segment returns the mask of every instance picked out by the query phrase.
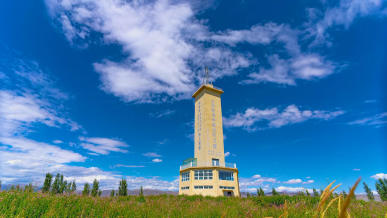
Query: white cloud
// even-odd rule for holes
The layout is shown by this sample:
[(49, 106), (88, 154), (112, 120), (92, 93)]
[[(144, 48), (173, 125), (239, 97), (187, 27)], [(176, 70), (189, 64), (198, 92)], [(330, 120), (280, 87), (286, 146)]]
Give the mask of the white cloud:
[(146, 152), (148, 153), (143, 153), (143, 156), (150, 157), (161, 157), (161, 155), (154, 152)]
[(56, 144), (62, 144), (64, 142), (61, 140), (53, 140), (53, 143)]
[(383, 173), (379, 173), (377, 174), (376, 174), (372, 176), (371, 177), (371, 178), (378, 179), (387, 179), (387, 174)]
[(151, 162), (158, 163), (162, 162), (162, 159), (156, 158), (151, 160), (153, 161)]
[(313, 190), (312, 189), (308, 189), (303, 187), (291, 187), (283, 186), (280, 186), (275, 188), (275, 190), (278, 192), (296, 193), (299, 192), (306, 192), (307, 189), (309, 193), (313, 193)]
[(329, 61), (327, 61), (321, 56), (317, 54), (305, 54), (296, 56), (286, 60), (281, 58), (276, 54), (275, 54), (268, 57), (268, 61), (271, 67), (269, 69), (261, 67), (258, 73), (255, 72), (248, 75), (248, 79), (242, 81), (241, 84), (253, 84), (265, 82), (269, 82), (288, 85), (296, 85), (296, 80), (309, 80), (320, 79), (325, 77), (333, 73), (335, 68), (334, 64)]
[(229, 152), (225, 152), (224, 156), (226, 157), (230, 156), (231, 153)]
[(0, 90), (0, 121), (2, 124), (0, 128), (1, 132), (0, 135), (11, 135), (17, 132), (23, 132), (26, 128), (35, 123), (43, 123), (48, 126), (54, 127), (58, 127), (64, 125), (68, 126), (72, 130), (76, 130), (81, 127), (73, 121), (69, 119), (60, 117), (60, 115), (54, 110), (53, 106), (49, 101), (42, 99), (35, 95), (26, 93), (22, 93), (18, 94), (12, 91), (4, 90)]
[(387, 124), (387, 112), (382, 112), (384, 113), (380, 113), (373, 116), (367, 117), (353, 121), (352, 121), (347, 124), (352, 125), (371, 126), (379, 127), (383, 125)]
[(275, 42), (282, 43), (289, 52), (296, 54), (300, 52), (300, 48), (297, 39), (298, 35), (298, 31), (291, 28), (288, 25), (269, 22), (263, 25), (253, 25), (250, 29), (244, 30), (229, 30), (210, 36), (212, 40), (225, 43), (234, 46), (239, 43), (248, 43), (258, 45), (266, 45)]
[(142, 168), (146, 166), (142, 165), (127, 165), (121, 164), (118, 164), (114, 165), (114, 167), (118, 167), (131, 168)]
[(152, 113), (149, 115), (156, 118), (160, 118), (164, 117), (169, 116), (175, 113), (177, 111), (168, 109), (167, 110), (153, 113)]
[(262, 110), (254, 108), (249, 108), (243, 113), (238, 113), (227, 118), (224, 118), (224, 125), (227, 127), (241, 127), (245, 128), (249, 130), (255, 130), (254, 126), (256, 123), (264, 121), (267, 122), (267, 127), (274, 128), (278, 128), (283, 126), (303, 122), (312, 119), (329, 120), (334, 118), (344, 113), (345, 112), (340, 110), (336, 111), (307, 110), (301, 110), (295, 105), (290, 105), (281, 112), (278, 108), (271, 108)]
[(269, 189), (269, 185), (266, 183), (279, 183), (279, 182), (276, 178), (268, 177), (262, 177), (262, 176), (257, 174), (249, 178), (240, 178), (240, 189), (243, 191), (249, 191), (249, 192), (253, 191), (255, 192), (257, 188), (261, 187), (264, 191), (268, 191)]
[(308, 181), (304, 181), (303, 184), (309, 184), (314, 183), (314, 180), (306, 180)]
[(249, 73), (248, 79), (242, 81), (241, 84), (252, 84), (264, 82), (270, 82), (288, 85), (296, 85), (296, 80), (310, 80), (323, 78), (333, 73), (335, 69), (334, 64), (326, 60), (320, 55), (312, 53), (303, 53), (298, 42), (299, 31), (292, 29), (287, 25), (280, 25), (273, 23), (268, 23), (263, 25), (256, 25), (247, 30), (229, 30), (223, 33), (217, 35), (213, 35), (212, 39), (229, 44), (233, 46), (238, 43), (260, 44), (265, 45), (279, 43), (283, 45), (287, 54), (290, 58), (286, 59), (282, 59), (279, 54), (273, 54), (268, 56), (268, 62), (271, 67), (269, 69), (261, 67), (258, 72)]
[(310, 20), (308, 31), (310, 35), (315, 37), (315, 41), (314, 44), (327, 43), (327, 39), (329, 36), (327, 32), (328, 29), (335, 26), (343, 26), (347, 29), (354, 21), (357, 18), (368, 16), (372, 15), (378, 17), (383, 17), (387, 15), (382, 12), (386, 10), (386, 5), (383, 0), (340, 0), (337, 7), (329, 8), (325, 11), (322, 18), (316, 15), (317, 10), (311, 10), (311, 22)]
[(101, 154), (106, 155), (110, 153), (111, 152), (116, 152), (127, 153), (128, 151), (122, 148), (130, 147), (127, 144), (121, 141), (115, 139), (105, 138), (94, 137), (90, 138), (84, 137), (80, 137), (79, 140), (83, 142), (79, 145), (83, 147), (83, 148), (93, 152), (96, 154)]
[(291, 179), (289, 180), (284, 182), (284, 183), (289, 184), (295, 184), (302, 183), (302, 180), (300, 179)]
[(201, 40), (208, 40), (208, 28), (195, 18), (193, 9), (189, 3), (163, 0), (148, 2), (73, 0), (61, 1), (47, 0), (46, 4), (52, 17), (61, 24), (66, 37), (73, 41), (81, 39), (87, 40), (89, 35), (95, 32), (102, 34), (104, 43), (119, 44), (122, 49), (122, 55), (127, 58), (120, 62), (105, 60), (94, 64), (94, 69), (100, 73), (104, 90), (126, 101), (146, 102), (153, 101), (164, 101), (170, 98), (188, 98), (198, 82), (198, 69), (206, 65), (212, 69), (212, 78), (235, 74), (238, 68), (245, 67), (250, 64), (250, 60), (243, 55), (232, 52), (228, 48), (214, 47), (206, 49)]
[(353, 171), (360, 171), (360, 169), (356, 168), (354, 168)]

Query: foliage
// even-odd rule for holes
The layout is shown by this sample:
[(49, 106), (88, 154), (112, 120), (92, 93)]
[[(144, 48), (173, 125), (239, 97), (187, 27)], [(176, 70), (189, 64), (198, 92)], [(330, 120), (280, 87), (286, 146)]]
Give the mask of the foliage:
[(274, 189), (276, 188), (272, 188), (272, 195), (275, 196), (280, 194)]
[(111, 190), (110, 195), (110, 197), (114, 197), (115, 195), (115, 190)]
[(368, 199), (370, 200), (374, 200), (374, 196), (371, 190), (365, 182), (363, 182), (364, 189), (367, 194)]
[(260, 187), (261, 188), (257, 189), (257, 196), (265, 196), (265, 194), (262, 188)]
[(76, 190), (76, 184), (74, 179), (71, 185), (71, 193), (74, 193)]
[(83, 188), (82, 195), (85, 196), (89, 196), (90, 194), (90, 185), (87, 183), (84, 184), (84, 190)]
[[(69, 188), (68, 184), (67, 184), (68, 182), (64, 180), (64, 178), (63, 174), (60, 174), (58, 173), (55, 178), (53, 184), (52, 182), (51, 193), (54, 194), (63, 194), (65, 192), (70, 192), (66, 189)], [(47, 180), (47, 175), (46, 173), (47, 184), (49, 184), (50, 180), (48, 178)], [(46, 184), (46, 180), (44, 184), (45, 186)]]
[(99, 183), (96, 179), (94, 179), (91, 192), (91, 196), (95, 197), (100, 196)]
[(380, 179), (376, 182), (375, 187), (376, 185), (376, 189), (379, 195), (381, 200), (383, 201), (387, 201), (387, 179)]
[(313, 196), (315, 197), (319, 197), (319, 195), (318, 191), (314, 188), (313, 189)]
[(42, 190), (43, 193), (45, 193), (49, 191), (51, 187), (52, 179), (52, 174), (48, 173), (47, 172), (45, 179)]
[(122, 178), (122, 179), (119, 184), (118, 195), (121, 196), (127, 196), (127, 182), (126, 180)]
[[(252, 197), (248, 198), (205, 197), (199, 196), (175, 196), (171, 195), (145, 196), (146, 202), (144, 203), (137, 200), (138, 196), (121, 196), (112, 198), (108, 197), (95, 198), (87, 196), (75, 195), (48, 195), (44, 193), (16, 191), (4, 191), (0, 193), (0, 217), (177, 217), (270, 217), (279, 217), (287, 212), (287, 216), (281, 217), (313, 217), (320, 200), (318, 197), (304, 196), (288, 196), (284, 195)], [(384, 217), (387, 210), (387, 202), (381, 202), (373, 201), (367, 202), (355, 200), (348, 205), (351, 217)], [(339, 199), (335, 199), (325, 213), (325, 217), (338, 217), (338, 207)], [(343, 202), (343, 198), (340, 202), (342, 207)]]
[(24, 191), (27, 192), (33, 192), (33, 187), (31, 183), (30, 183), (24, 187)]

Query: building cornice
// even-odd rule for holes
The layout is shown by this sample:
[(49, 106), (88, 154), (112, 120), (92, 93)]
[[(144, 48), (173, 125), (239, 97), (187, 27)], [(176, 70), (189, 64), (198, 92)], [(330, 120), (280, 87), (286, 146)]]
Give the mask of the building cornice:
[(220, 94), (220, 95), (224, 93), (223, 90), (222, 90), (218, 88), (216, 88), (209, 84), (204, 84), (206, 85), (203, 85), (200, 87), (199, 88), (192, 96), (193, 98), (197, 98), (195, 97), (198, 96), (201, 92), (205, 90), (209, 90), (214, 92)]

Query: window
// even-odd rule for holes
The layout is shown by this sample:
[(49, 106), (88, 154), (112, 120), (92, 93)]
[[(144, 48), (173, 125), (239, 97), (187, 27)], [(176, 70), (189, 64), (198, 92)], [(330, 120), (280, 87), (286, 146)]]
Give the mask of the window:
[(203, 186), (194, 186), (195, 189), (213, 189), (213, 186), (210, 186), (207, 185)]
[(212, 170), (195, 170), (194, 172), (195, 180), (212, 180), (213, 176)]
[[(219, 159), (212, 159), (212, 165), (215, 166), (219, 166)], [(215, 147), (216, 147), (216, 146), (215, 145)]]
[(219, 171), (219, 180), (225, 180), (234, 181), (233, 174), (233, 172), (231, 171)]
[(236, 189), (234, 187), (222, 186), (220, 186), (220, 189)]
[(185, 186), (187, 187), (181, 187), (182, 190), (186, 190), (189, 189), (189, 186)]
[(189, 176), (190, 178), (189, 173), (190, 172), (186, 172), (181, 174), (182, 178), (182, 181), (189, 181)]

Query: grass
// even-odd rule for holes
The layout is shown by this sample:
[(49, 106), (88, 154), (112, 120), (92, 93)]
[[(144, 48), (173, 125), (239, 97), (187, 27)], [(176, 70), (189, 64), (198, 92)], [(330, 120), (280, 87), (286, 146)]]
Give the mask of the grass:
[[(13, 191), (4, 192), (0, 192), (0, 217), (281, 217), (321, 217), (321, 213), (315, 213), (321, 202), (320, 197), (298, 196), (267, 196), (261, 197), (239, 198), (188, 196), (174, 196), (170, 195), (146, 196), (144, 201), (138, 196), (112, 197), (88, 197), (76, 195), (52, 195), (33, 192)], [(346, 204), (348, 208), (347, 211), (351, 217), (384, 217), (387, 210), (387, 202), (367, 202), (360, 200), (352, 200), (350, 204)], [(325, 217), (339, 217), (338, 208), (339, 201), (330, 196), (325, 201), (330, 203), (329, 207), (319, 206), (324, 209)], [(342, 199), (341, 204), (346, 201)]]

